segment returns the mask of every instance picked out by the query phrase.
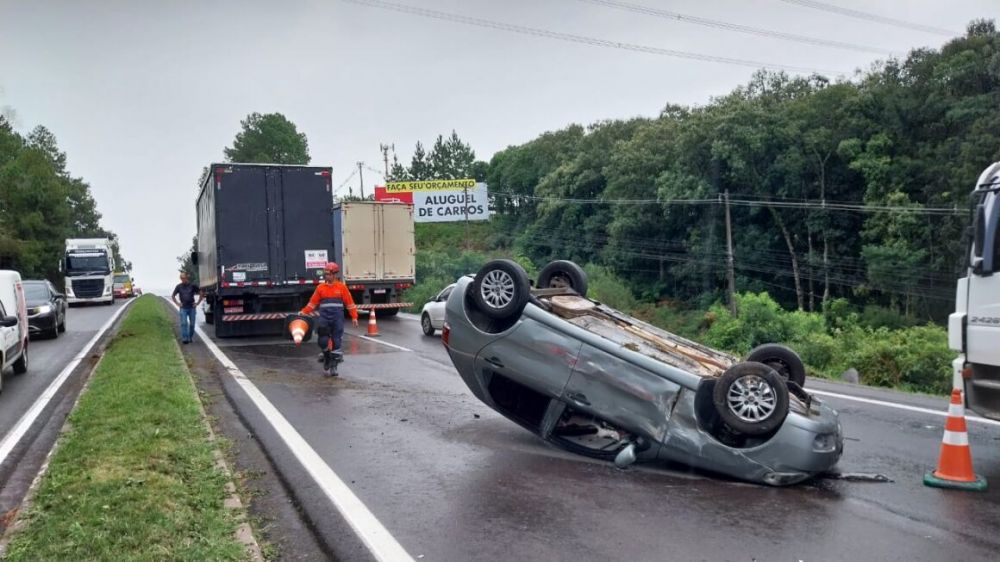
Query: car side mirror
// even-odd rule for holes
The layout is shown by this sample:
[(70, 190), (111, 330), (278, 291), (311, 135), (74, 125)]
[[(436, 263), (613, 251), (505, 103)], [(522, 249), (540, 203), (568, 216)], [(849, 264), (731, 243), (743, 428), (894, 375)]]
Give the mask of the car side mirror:
[(0, 321), (0, 326), (7, 328), (18, 326), (19, 320), (16, 316), (5, 316)]

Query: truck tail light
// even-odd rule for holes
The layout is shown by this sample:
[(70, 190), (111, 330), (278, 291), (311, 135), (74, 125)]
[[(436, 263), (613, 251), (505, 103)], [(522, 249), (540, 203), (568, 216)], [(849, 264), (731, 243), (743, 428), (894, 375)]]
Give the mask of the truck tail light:
[(450, 335), (450, 326), (446, 321), (442, 328), (442, 342), (445, 347), (449, 347)]
[(352, 285), (348, 287), (351, 290), (364, 290), (366, 286), (362, 285)]
[(396, 285), (395, 283), (395, 288), (400, 289), (408, 289), (412, 287), (412, 283), (397, 283)]

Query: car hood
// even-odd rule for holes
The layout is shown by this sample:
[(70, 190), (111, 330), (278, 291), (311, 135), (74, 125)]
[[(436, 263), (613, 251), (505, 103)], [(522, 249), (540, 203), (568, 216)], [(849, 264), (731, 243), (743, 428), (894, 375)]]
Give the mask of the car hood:
[(26, 304), (27, 308), (33, 308), (45, 305), (50, 304), (50, 300), (34, 299), (36, 300), (27, 299)]

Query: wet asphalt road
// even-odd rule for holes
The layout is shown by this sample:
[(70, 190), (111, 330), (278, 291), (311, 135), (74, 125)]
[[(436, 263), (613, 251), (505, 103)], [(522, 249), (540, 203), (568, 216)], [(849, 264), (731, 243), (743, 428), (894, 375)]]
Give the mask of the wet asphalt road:
[[(731, 481), (678, 466), (646, 465), (625, 471), (554, 449), (476, 401), (453, 369), (438, 337), (424, 337), (415, 318), (403, 316), (379, 321), (382, 336), (375, 341), (363, 338), (364, 324), (345, 339), (346, 359), (338, 379), (322, 378), (313, 342), (298, 349), (279, 339), (215, 340), (219, 345), (379, 519), (415, 559), (436, 560), (995, 560), (1000, 538), (1000, 427), (969, 422), (975, 469), (994, 485), (987, 493), (956, 492), (923, 487), (923, 472), (936, 463), (944, 417), (833, 398), (825, 399), (840, 411), (847, 439), (838, 470), (851, 473), (881, 473), (894, 481), (885, 483), (822, 479), (791, 488), (777, 489)], [(809, 380), (806, 386), (945, 411), (946, 400)]]
[(0, 392), (0, 435), (6, 435), (53, 380), (114, 313), (123, 305), (125, 301), (117, 301), (113, 306), (97, 306), (73, 307), (67, 310), (66, 332), (61, 334), (55, 339), (47, 339), (43, 337), (33, 337), (29, 343), (29, 371), (22, 375), (16, 375), (10, 370), (3, 372), (2, 392)]

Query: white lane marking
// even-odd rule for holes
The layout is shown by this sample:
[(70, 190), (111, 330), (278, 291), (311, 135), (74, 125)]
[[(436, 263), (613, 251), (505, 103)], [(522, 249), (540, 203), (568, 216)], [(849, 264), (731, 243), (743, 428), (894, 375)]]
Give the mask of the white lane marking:
[[(808, 393), (824, 396), (892, 408), (944, 417), (948, 416), (948, 410), (935, 410), (891, 402), (860, 397), (812, 389), (808, 389)], [(989, 425), (1000, 426), (1000, 421), (992, 420), (976, 416), (966, 416), (966, 420)]]
[(363, 335), (360, 334), (355, 336), (368, 341), (377, 343), (403, 351), (408, 352), (413, 352), (413, 350), (405, 347)]
[(57, 376), (0, 442), (0, 465), (4, 462), (48, 404), (54, 398), (61, 387), (78, 365), (91, 351), (93, 347), (126, 309), (130, 306), (131, 302), (129, 302), (119, 308)]
[(373, 514), (270, 401), (218, 347), (198, 325), (196, 332), (208, 349), (227, 370), (286, 444), (303, 467), (322, 490), (376, 559), (382, 561), (413, 561), (406, 551)]

